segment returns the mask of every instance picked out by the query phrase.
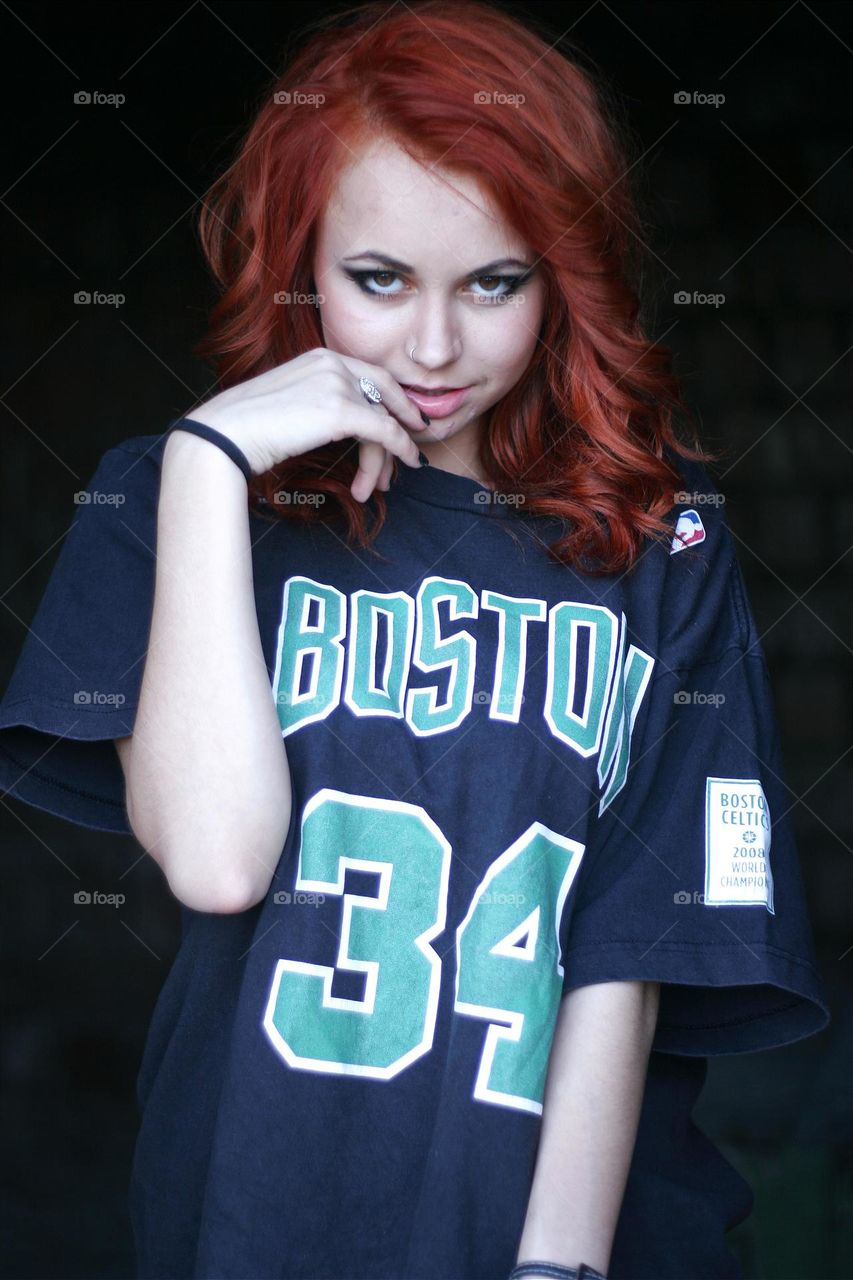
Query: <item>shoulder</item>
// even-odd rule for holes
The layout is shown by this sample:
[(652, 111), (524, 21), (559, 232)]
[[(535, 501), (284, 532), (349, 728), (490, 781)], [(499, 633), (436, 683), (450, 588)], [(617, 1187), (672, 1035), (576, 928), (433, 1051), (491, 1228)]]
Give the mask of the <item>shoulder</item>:
[(669, 546), (665, 549), (668, 563), (677, 564), (679, 573), (695, 572), (698, 565), (700, 573), (707, 573), (711, 569), (730, 562), (734, 548), (726, 514), (726, 498), (720, 486), (704, 464), (678, 456), (668, 455), (680, 478), (680, 486), (674, 493), (674, 504), (669, 516), (673, 536)]
[(684, 665), (714, 657), (731, 648), (748, 648), (756, 637), (745, 594), (736, 541), (730, 526), (725, 493), (706, 465), (673, 454), (668, 455), (680, 478), (680, 487), (674, 492), (674, 506), (665, 518), (672, 535), (662, 542), (648, 540), (634, 569), (628, 573), (627, 592), (641, 616), (651, 610), (661, 651), (669, 653), (672, 665)]
[(68, 570), (87, 572), (94, 562), (102, 573), (111, 565), (131, 564), (154, 556), (162, 457), (166, 437), (162, 435), (146, 435), (125, 438), (112, 445), (101, 454), (85, 485), (73, 494), (73, 517), (67, 538), (63, 565)]
[(126, 520), (132, 512), (151, 514), (156, 508), (159, 492), (163, 452), (167, 434), (128, 437), (107, 448), (99, 457), (85, 487), (73, 495), (78, 517), (121, 513)]
[(167, 433), (134, 436), (123, 439), (106, 449), (99, 457), (94, 474), (129, 475), (134, 474), (137, 481), (159, 477), (165, 445), (168, 437)]

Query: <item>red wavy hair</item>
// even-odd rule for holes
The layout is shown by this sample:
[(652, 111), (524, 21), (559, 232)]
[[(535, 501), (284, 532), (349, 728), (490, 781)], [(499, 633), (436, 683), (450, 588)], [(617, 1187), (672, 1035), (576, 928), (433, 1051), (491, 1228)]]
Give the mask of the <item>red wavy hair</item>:
[[(380, 0), (333, 12), (303, 30), (305, 42), (266, 94), (232, 164), (207, 192), (198, 222), (202, 249), (222, 292), (196, 353), (213, 361), (221, 390), (324, 344), (316, 307), (275, 305), (276, 290), (311, 294), (315, 228), (342, 170), (361, 147), (379, 136), (393, 140), (417, 160), (439, 162), (475, 178), (539, 260), (546, 285), (544, 318), (537, 348), (522, 378), (488, 414), (480, 453), (483, 472), (497, 489), (523, 495), (524, 513), (562, 518), (566, 533), (548, 546), (548, 557), (595, 574), (630, 569), (646, 538), (669, 539), (673, 529), (664, 520), (682, 483), (674, 454), (704, 462), (717, 456), (677, 439), (672, 423), (677, 409), (690, 418), (666, 348), (649, 339), (640, 320), (641, 224), (628, 180), (633, 161), (605, 87), (535, 30), (486, 0), (423, 0), (390, 7)], [(316, 505), (273, 503), (273, 493), (282, 487), (326, 492), (322, 520), (345, 518), (348, 538), (367, 548), (384, 523), (387, 507), (381, 489), (363, 504), (348, 492), (358, 463), (358, 442), (351, 438), (290, 459), (249, 483), (249, 503), (261, 514), (309, 522), (321, 518)], [(525, 94), (523, 106), (496, 110), (477, 100), (481, 93)], [(321, 106), (281, 105), (275, 94), (322, 95)]]

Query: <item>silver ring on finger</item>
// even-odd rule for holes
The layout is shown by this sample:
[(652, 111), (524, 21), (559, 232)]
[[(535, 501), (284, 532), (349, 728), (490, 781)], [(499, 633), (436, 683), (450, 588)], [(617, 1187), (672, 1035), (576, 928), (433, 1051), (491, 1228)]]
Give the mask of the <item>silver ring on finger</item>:
[(366, 399), (372, 403), (377, 404), (382, 404), (382, 396), (380, 390), (369, 378), (363, 376), (359, 378), (359, 386)]

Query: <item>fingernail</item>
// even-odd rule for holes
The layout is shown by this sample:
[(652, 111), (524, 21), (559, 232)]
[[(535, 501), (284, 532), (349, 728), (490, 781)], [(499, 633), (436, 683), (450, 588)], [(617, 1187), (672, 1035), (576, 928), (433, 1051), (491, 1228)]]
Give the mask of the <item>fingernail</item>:
[(420, 415), (424, 424), (427, 425), (431, 425), (431, 419), (422, 411), (420, 411)]
[(426, 466), (430, 465), (427, 456), (423, 452), (419, 451), (419, 459), (421, 466)]

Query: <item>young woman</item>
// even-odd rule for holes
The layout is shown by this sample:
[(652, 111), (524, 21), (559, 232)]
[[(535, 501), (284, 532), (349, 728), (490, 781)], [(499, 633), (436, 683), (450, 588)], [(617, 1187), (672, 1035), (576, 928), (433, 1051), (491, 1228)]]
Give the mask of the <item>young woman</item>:
[(608, 1275), (613, 1280), (740, 1276), (724, 1233), (751, 1209), (750, 1189), (690, 1120), (710, 1055), (775, 1047), (821, 1030), (828, 1016), (806, 915), (764, 659), (706, 455), (677, 438), (673, 415), (684, 408), (667, 353), (643, 332), (636, 283), (640, 224), (626, 184), (629, 156), (592, 76), (532, 28), (484, 2), (364, 5), (318, 25), (275, 85), (201, 214), (202, 245), (223, 291), (202, 350), (216, 360), (220, 390), (158, 435), (130, 437), (104, 453), (67, 540), (0, 709), (2, 782), (16, 797), (86, 825), (135, 834), (182, 904), (182, 945), (156, 1007), (137, 1086), (142, 1119), (130, 1187), (139, 1276), (457, 1280)]

